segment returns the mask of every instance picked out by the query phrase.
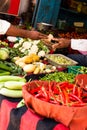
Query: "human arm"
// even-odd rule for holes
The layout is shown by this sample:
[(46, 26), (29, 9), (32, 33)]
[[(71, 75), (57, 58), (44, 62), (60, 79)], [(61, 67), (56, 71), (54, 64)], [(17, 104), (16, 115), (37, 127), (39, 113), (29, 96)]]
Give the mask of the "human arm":
[(47, 38), (48, 37), (44, 34), (37, 31), (32, 31), (31, 29), (31, 31), (23, 29), (22, 29), (15, 27), (17, 26), (11, 25), (8, 29), (6, 33), (6, 35), (15, 36), (24, 37), (25, 38), (29, 38), (34, 40)]
[(18, 36), (19, 37), (30, 38), (34, 40), (47, 38), (47, 35), (41, 33), (37, 31), (32, 31), (21, 29), (4, 20), (0, 20), (0, 34), (4, 35), (5, 34), (8, 36), (13, 36), (17, 37)]
[(58, 48), (66, 48), (70, 46), (73, 50), (77, 50), (81, 52), (83, 51), (86, 52), (87, 50), (87, 39), (73, 39), (59, 38), (55, 39), (55, 38), (53, 39), (57, 42), (53, 45), (52, 44), (52, 48), (55, 50)]
[(53, 38), (52, 40), (56, 41), (55, 42), (52, 46), (52, 47), (55, 52), (56, 49), (65, 48), (69, 47), (71, 43), (71, 39), (61, 38)]

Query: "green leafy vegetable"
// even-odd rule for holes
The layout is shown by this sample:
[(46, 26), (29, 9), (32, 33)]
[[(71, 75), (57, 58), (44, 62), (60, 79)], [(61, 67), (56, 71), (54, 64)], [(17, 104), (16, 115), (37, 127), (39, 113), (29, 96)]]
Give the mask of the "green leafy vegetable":
[(74, 82), (75, 74), (71, 73), (63, 72), (56, 72), (54, 73), (47, 74), (43, 77), (39, 79), (43, 80), (54, 81), (58, 82), (65, 81), (70, 81), (68, 82), (73, 83)]

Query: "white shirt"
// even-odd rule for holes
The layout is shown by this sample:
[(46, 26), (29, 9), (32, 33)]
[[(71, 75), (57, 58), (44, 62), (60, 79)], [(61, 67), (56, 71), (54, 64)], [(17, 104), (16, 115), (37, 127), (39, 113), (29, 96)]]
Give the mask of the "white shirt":
[(77, 50), (81, 53), (85, 55), (87, 55), (87, 39), (71, 39), (71, 47), (73, 50)]
[(11, 25), (8, 21), (0, 19), (0, 35), (2, 35), (6, 34), (6, 33), (10, 26)]

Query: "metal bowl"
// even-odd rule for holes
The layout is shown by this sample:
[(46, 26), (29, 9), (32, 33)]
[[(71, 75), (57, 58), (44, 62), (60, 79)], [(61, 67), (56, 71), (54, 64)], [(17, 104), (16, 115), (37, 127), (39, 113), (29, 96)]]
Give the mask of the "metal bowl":
[(40, 22), (42, 23), (37, 23), (37, 30), (42, 31), (47, 31), (51, 29), (52, 29), (53, 25), (51, 24)]

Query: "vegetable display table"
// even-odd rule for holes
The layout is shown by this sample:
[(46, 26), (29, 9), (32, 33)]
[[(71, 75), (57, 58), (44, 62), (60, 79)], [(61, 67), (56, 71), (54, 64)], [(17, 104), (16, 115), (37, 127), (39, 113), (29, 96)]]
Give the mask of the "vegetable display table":
[(17, 108), (17, 104), (20, 102), (21, 98), (10, 98), (0, 95), (0, 130), (70, 130), (62, 124), (51, 119), (44, 118), (32, 112), (30, 111), (32, 110), (30, 110), (26, 108), (28, 107), (24, 106)]

